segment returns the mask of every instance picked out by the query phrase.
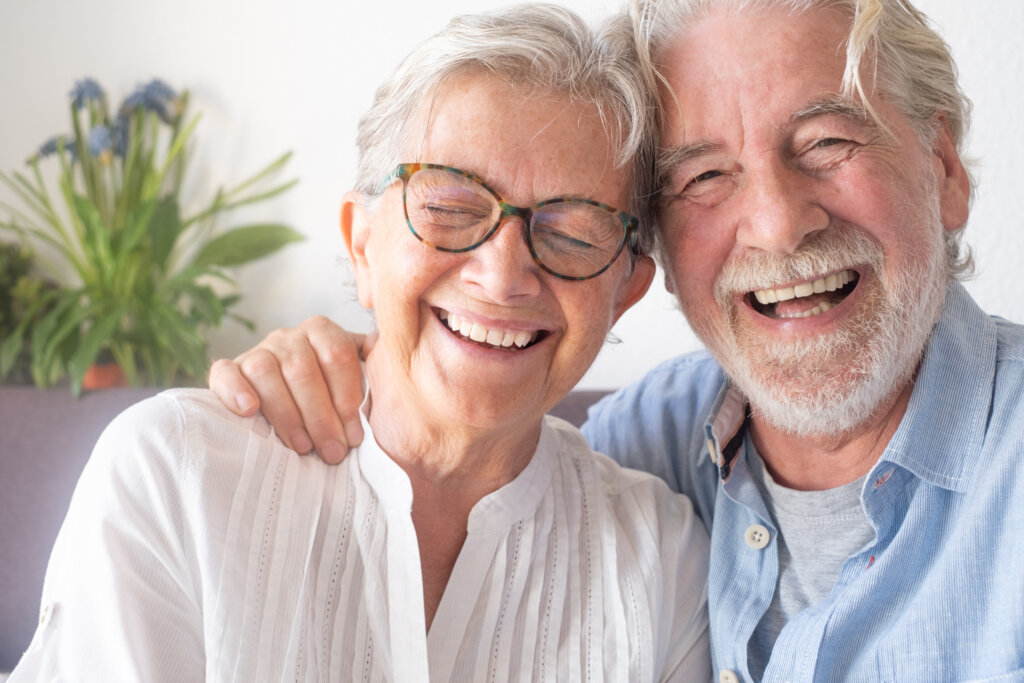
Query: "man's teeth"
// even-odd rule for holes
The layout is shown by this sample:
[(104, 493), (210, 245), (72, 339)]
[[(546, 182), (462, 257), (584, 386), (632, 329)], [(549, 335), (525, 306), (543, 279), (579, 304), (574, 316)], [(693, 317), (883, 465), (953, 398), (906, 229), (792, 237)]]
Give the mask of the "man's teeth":
[(485, 343), (496, 346), (509, 348), (513, 346), (520, 348), (526, 347), (536, 339), (538, 332), (504, 330), (493, 328), (488, 328), (478, 323), (462, 319), (455, 314), (442, 310), (439, 317), (445, 321), (450, 329), (476, 342)]
[[(831, 292), (843, 287), (855, 279), (856, 275), (853, 270), (845, 270), (818, 279), (812, 282), (806, 282), (795, 286), (776, 289), (755, 290), (754, 295), (759, 304), (765, 305), (809, 296), (816, 293)], [(818, 307), (807, 312), (807, 314), (814, 314)]]
[(823, 301), (811, 309), (797, 313), (782, 313), (777, 315), (778, 318), (782, 319), (805, 318), (814, 316), (825, 312), (832, 308), (832, 304), (825, 301)]

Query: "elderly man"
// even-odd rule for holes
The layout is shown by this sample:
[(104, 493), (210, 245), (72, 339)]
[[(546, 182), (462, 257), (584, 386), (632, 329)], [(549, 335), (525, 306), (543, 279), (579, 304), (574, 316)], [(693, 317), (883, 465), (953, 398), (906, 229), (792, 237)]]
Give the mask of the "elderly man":
[[(664, 188), (657, 207), (667, 282), (709, 352), (671, 360), (595, 407), (584, 430), (593, 447), (630, 466), (652, 471), (691, 497), (712, 534), (709, 600), (714, 665), (720, 681), (903, 681), (1024, 680), (1024, 430), (1024, 328), (984, 315), (955, 278), (970, 266), (959, 248), (959, 232), (967, 221), (971, 182), (959, 156), (969, 107), (959, 89), (948, 48), (906, 0), (667, 0), (635, 4), (632, 11), (663, 100), (661, 174)], [(323, 454), (335, 458), (355, 402), (355, 342), (320, 318), (293, 332), (272, 336), (263, 348), (215, 365), (210, 383), (236, 410), (255, 409), (254, 386), (283, 432), (302, 450), (299, 410)], [(286, 383), (302, 408), (291, 404)]]

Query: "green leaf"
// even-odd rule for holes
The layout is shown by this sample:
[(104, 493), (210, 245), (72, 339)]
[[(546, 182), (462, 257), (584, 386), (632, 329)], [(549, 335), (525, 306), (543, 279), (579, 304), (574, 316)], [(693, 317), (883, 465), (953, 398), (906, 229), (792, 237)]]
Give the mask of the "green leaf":
[(83, 237), (83, 246), (86, 251), (88, 258), (100, 272), (108, 271), (111, 264), (110, 238), (111, 232), (104, 222), (97, 208), (89, 199), (73, 192), (72, 199), (76, 213), (82, 223), (84, 232)]
[(77, 335), (80, 324), (90, 313), (88, 307), (75, 308), (83, 294), (79, 291), (65, 291), (59, 295), (55, 307), (40, 320), (33, 328), (31, 337), (32, 371), (35, 382), (40, 386), (50, 386), (63, 374), (65, 357), (59, 353), (62, 342)]
[(158, 203), (150, 221), (149, 230), (154, 261), (161, 270), (166, 270), (167, 262), (180, 233), (182, 227), (177, 199), (173, 196), (167, 196)]
[(128, 214), (125, 220), (124, 228), (115, 241), (115, 251), (120, 259), (124, 258), (126, 254), (136, 247), (143, 235), (145, 235), (152, 220), (157, 203), (154, 198), (143, 202)]
[(82, 383), (85, 374), (96, 359), (103, 344), (108, 341), (121, 319), (120, 311), (109, 312), (94, 322), (92, 326), (82, 340), (68, 364), (68, 371), (70, 375), (72, 393), (77, 396), (81, 393)]
[(224, 313), (220, 298), (216, 295), (210, 287), (196, 285), (191, 282), (182, 286), (182, 290), (189, 298), (191, 304), (190, 321), (193, 325), (203, 324), (217, 326), (221, 324)]
[(212, 265), (223, 266), (234, 266), (264, 257), (276, 251), (291, 242), (301, 241), (304, 237), (289, 227), (281, 224), (267, 224), (246, 226), (234, 229), (220, 235), (209, 242), (202, 248), (193, 261), (191, 265), (200, 266)]
[(6, 377), (13, 367), (23, 347), (23, 331), (20, 327), (8, 337), (0, 348), (0, 378)]
[(57, 291), (48, 291), (39, 296), (27, 309), (17, 327), (4, 342), (0, 350), (0, 378), (6, 377), (13, 367), (24, 344), (25, 333), (34, 321), (38, 312), (45, 309), (57, 296)]

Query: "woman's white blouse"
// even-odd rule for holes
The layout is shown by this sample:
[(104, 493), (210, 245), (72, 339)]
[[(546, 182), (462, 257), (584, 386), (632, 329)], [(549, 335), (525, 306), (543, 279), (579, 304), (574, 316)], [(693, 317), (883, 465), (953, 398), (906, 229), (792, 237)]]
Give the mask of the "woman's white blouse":
[(228, 413), (209, 391), (175, 389), (130, 408), (106, 429), (82, 475), (51, 558), (44, 586), (40, 627), (9, 683), (32, 680), (160, 681), (599, 681), (710, 680), (706, 608), (707, 535), (688, 502), (652, 476), (624, 469), (590, 450), (577, 430), (555, 418), (546, 418), (534, 458), (515, 480), (477, 503), (470, 516), (467, 536), (430, 629), (426, 633), (417, 537), (411, 519), (412, 489), (404, 472), (378, 448), (368, 427), (365, 443), (337, 467), (286, 449), (261, 417), (239, 418)]

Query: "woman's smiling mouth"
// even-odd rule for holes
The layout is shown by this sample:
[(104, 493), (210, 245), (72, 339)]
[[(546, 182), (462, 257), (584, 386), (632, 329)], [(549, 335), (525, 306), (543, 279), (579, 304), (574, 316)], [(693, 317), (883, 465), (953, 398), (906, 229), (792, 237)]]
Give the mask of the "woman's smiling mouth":
[(469, 321), (442, 309), (438, 309), (438, 315), (443, 324), (452, 332), (463, 339), (494, 348), (510, 351), (517, 351), (527, 348), (547, 334), (542, 330), (510, 330), (497, 327), (488, 327), (478, 322)]

